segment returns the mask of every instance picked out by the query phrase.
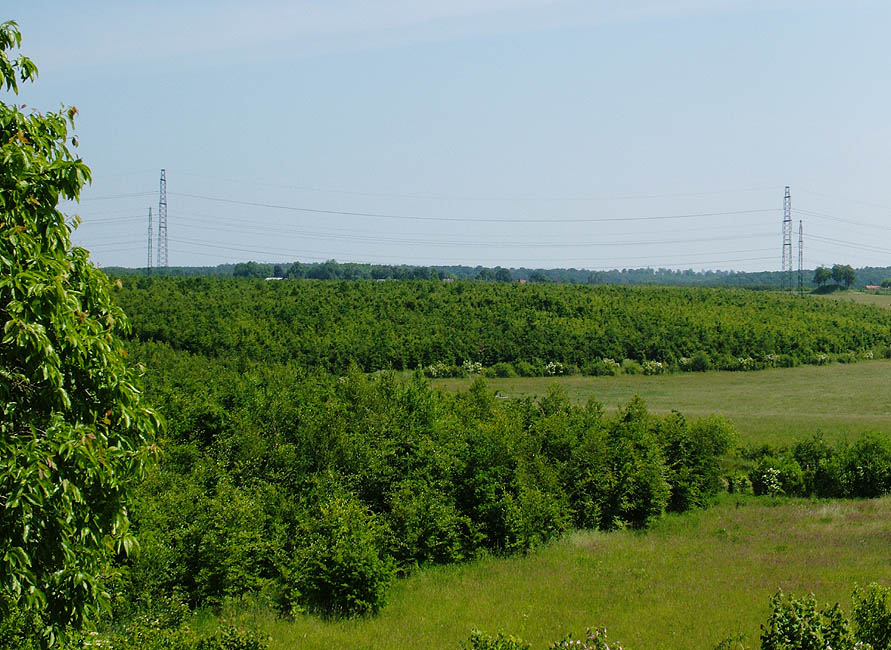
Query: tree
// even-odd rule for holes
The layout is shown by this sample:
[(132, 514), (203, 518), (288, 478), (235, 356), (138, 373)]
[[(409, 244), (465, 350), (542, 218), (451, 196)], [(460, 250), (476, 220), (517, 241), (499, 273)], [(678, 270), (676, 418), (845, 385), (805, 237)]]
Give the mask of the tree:
[(821, 266), (817, 267), (814, 273), (814, 283), (821, 287), (825, 284), (832, 278), (832, 274), (829, 269)]
[(831, 275), (832, 279), (838, 284), (843, 285), (848, 288), (856, 281), (856, 271), (849, 265), (834, 264), (832, 268)]
[(891, 288), (891, 278), (887, 278), (881, 281), (880, 285), (881, 287), (886, 289)]
[(494, 277), (497, 282), (509, 283), (513, 281), (512, 275), (509, 269), (498, 267), (496, 268)]
[[(70, 244), (71, 228), (57, 205), (60, 199), (77, 200), (83, 186), (90, 181), (90, 170), (72, 151), (78, 141), (69, 135), (77, 111), (73, 107), (56, 113), (24, 112), (24, 108), (0, 101), (0, 381), (0, 601), (41, 614), (51, 629), (91, 617), (108, 599), (103, 586), (115, 554), (129, 553), (136, 542), (128, 531), (127, 502), (135, 483), (155, 454), (154, 439), (161, 425), (157, 415), (143, 404), (136, 371), (127, 365), (121, 336), (129, 330), (128, 320), (111, 299), (112, 286), (107, 277), (90, 263), (88, 251)], [(27, 57), (9, 54), (21, 44), (20, 32), (15, 22), (0, 23), (0, 87), (17, 94), (19, 82), (34, 81), (38, 70)]]

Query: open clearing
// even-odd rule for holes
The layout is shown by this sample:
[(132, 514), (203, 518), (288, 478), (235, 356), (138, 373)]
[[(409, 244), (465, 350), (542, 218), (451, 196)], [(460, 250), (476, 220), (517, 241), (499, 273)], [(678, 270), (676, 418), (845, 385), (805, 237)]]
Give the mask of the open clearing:
[(576, 532), (525, 557), (491, 558), (463, 565), (423, 570), (395, 585), (388, 604), (376, 618), (328, 622), (312, 616), (300, 616), (292, 623), (262, 615), (253, 622), (272, 637), (272, 649), (298, 648), (459, 648), (474, 627), (491, 633), (503, 631), (520, 636), (540, 649), (572, 630), (576, 636), (588, 626), (606, 626), (610, 637), (631, 650), (663, 648), (710, 648), (731, 635), (745, 633), (747, 646), (757, 646), (759, 626), (767, 617), (768, 599), (778, 588), (799, 594), (812, 590), (820, 602), (839, 602), (850, 612), (850, 594), (855, 583), (891, 582), (891, 563), (887, 550), (891, 541), (891, 498), (844, 502), (773, 501), (726, 495), (717, 507), (665, 518), (648, 532)]
[[(614, 377), (583, 377), (487, 379), (489, 386), (504, 396), (512, 398), (545, 394), (552, 384), (563, 385), (572, 400), (582, 403), (592, 396), (610, 410), (626, 403), (636, 394), (642, 396), (651, 412), (662, 413), (677, 410), (691, 418), (719, 414), (731, 419), (739, 431), (742, 444), (789, 442), (821, 432), (830, 440), (851, 439), (868, 430), (891, 435), (891, 360), (876, 360), (849, 364), (837, 364), (746, 372), (684, 373), (658, 376), (622, 375)], [(434, 381), (434, 385), (445, 390), (459, 390), (467, 387), (472, 379), (445, 379)]]

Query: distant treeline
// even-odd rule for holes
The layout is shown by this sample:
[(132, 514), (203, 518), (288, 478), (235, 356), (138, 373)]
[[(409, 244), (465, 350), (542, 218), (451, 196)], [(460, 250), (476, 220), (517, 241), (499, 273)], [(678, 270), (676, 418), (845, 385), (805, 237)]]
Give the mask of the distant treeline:
[(133, 336), (141, 342), (165, 342), (175, 349), (216, 358), (235, 357), (263, 362), (295, 362), (302, 367), (342, 373), (353, 363), (365, 372), (422, 368), (434, 365), (528, 363), (541, 368), (550, 363), (579, 368), (604, 359), (660, 362), (675, 367), (704, 356), (704, 366), (732, 369), (819, 362), (829, 355), (884, 355), (891, 342), (891, 310), (809, 297), (734, 289), (550, 285), (423, 281), (399, 282), (331, 282), (307, 281), (271, 282), (230, 278), (189, 278), (139, 277), (126, 282), (117, 299), (133, 321)]
[[(322, 263), (260, 263), (251, 261), (235, 264), (226, 264), (210, 267), (169, 267), (163, 274), (173, 276), (208, 276), (332, 280), (418, 280), (439, 279), (515, 282), (582, 284), (663, 285), (717, 287), (741, 287), (755, 289), (770, 289), (788, 286), (789, 276), (779, 271), (747, 272), (712, 270), (703, 271), (642, 268), (599, 271), (571, 268), (541, 269), (470, 266), (425, 266), (342, 263), (330, 260)], [(857, 269), (853, 286), (879, 285), (882, 281), (891, 277), (891, 266), (885, 267), (868, 267)], [(105, 272), (118, 275), (146, 274), (146, 268), (107, 267)], [(803, 284), (809, 290), (817, 286), (814, 280), (815, 269), (803, 271)], [(797, 271), (793, 276), (793, 284), (797, 289)], [(162, 274), (161, 270), (155, 269), (154, 274)]]

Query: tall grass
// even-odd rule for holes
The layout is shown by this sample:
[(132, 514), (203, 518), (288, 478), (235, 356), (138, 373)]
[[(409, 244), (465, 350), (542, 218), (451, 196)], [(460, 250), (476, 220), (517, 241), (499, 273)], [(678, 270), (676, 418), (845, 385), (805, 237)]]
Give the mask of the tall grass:
[(237, 618), (259, 626), (272, 639), (271, 648), (376, 648), (383, 649), (458, 648), (473, 628), (513, 633), (543, 648), (569, 631), (582, 632), (586, 626), (603, 625), (630, 650), (710, 648), (729, 636), (744, 633), (749, 644), (757, 647), (759, 626), (767, 616), (768, 597), (779, 587), (795, 593), (814, 591), (820, 601), (839, 601), (847, 611), (854, 583), (891, 582), (888, 548), (891, 541), (891, 498), (849, 502), (754, 499), (727, 495), (716, 508), (665, 518), (648, 532), (577, 532), (525, 557), (489, 558), (464, 565), (421, 570), (395, 587), (389, 605), (375, 618), (329, 622), (313, 616), (299, 616), (293, 621), (278, 620), (268, 614), (239, 612)]

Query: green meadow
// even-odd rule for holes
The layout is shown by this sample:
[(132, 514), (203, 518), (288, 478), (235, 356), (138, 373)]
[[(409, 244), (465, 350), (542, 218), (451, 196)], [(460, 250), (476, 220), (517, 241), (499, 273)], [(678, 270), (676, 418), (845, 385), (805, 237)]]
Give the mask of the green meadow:
[(884, 291), (867, 293), (856, 291), (843, 291), (824, 294), (814, 294), (824, 298), (855, 303), (883, 307), (891, 307), (891, 291), (883, 290)]
[(646, 532), (575, 532), (526, 556), (486, 559), (462, 565), (425, 569), (397, 583), (386, 606), (376, 618), (330, 621), (311, 616), (298, 616), (292, 622), (243, 611), (228, 614), (237, 621), (257, 627), (271, 639), (271, 649), (310, 648), (400, 649), (459, 648), (472, 629), (514, 634), (542, 649), (571, 631), (578, 636), (589, 626), (606, 626), (610, 637), (631, 650), (712, 648), (726, 638), (743, 633), (746, 647), (758, 647), (759, 625), (767, 618), (769, 597), (779, 588), (798, 594), (813, 591), (821, 602), (839, 602), (849, 612), (852, 586), (875, 581), (891, 584), (891, 498), (845, 502), (759, 499), (726, 495), (714, 508), (666, 517)]
[[(627, 375), (600, 377), (575, 376), (548, 378), (495, 378), (486, 380), (491, 388), (507, 398), (544, 395), (551, 384), (563, 385), (572, 401), (583, 402), (593, 397), (610, 409), (626, 403), (635, 395), (640, 395), (653, 413), (662, 413), (676, 410), (688, 416), (722, 415), (730, 419), (739, 431), (741, 444), (780, 444), (821, 433), (829, 440), (852, 439), (866, 431), (891, 433), (891, 360), (877, 360), (848, 364), (836, 364), (745, 372), (681, 373), (655, 376)], [(455, 391), (466, 388), (472, 379), (441, 379), (433, 384), (443, 390)]]

